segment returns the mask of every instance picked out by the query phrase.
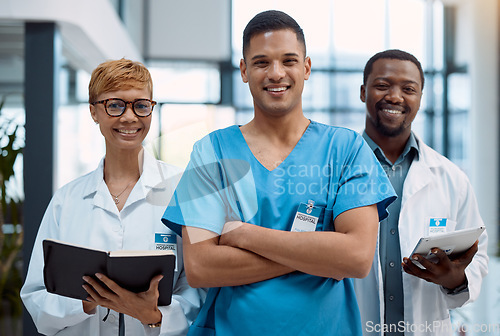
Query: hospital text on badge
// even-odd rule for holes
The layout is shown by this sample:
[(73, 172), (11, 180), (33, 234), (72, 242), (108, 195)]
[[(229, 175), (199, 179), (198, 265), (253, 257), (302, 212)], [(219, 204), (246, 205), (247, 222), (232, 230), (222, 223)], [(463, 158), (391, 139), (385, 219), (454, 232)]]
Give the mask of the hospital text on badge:
[(176, 234), (162, 233), (155, 233), (155, 249), (158, 250), (164, 250), (162, 251), (168, 250), (174, 252), (174, 253), (176, 257), (176, 268), (175, 268), (177, 271), (177, 238)]
[(432, 218), (430, 219), (429, 228), (429, 235), (444, 233), (446, 232), (447, 218)]

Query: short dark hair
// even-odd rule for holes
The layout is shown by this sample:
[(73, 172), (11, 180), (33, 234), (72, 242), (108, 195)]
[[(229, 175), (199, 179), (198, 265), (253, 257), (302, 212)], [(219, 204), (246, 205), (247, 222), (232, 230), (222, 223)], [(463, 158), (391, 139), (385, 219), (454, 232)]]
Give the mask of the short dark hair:
[(288, 29), (293, 31), (296, 35), (298, 40), (304, 47), (304, 57), (306, 54), (306, 47), (304, 34), (302, 29), (296, 21), (290, 16), (282, 11), (272, 10), (268, 10), (255, 15), (249, 22), (245, 28), (243, 34), (243, 57), (244, 59), (249, 46), (251, 38), (256, 35), (262, 33), (279, 30), (284, 30)]
[(368, 61), (365, 66), (363, 74), (363, 85), (366, 85), (367, 79), (372, 71), (373, 66), (374, 62), (380, 59), (393, 59), (406, 61), (410, 61), (416, 65), (420, 73), (422, 88), (423, 90), (424, 84), (424, 73), (421, 64), (416, 57), (409, 53), (398, 49), (390, 49), (378, 53), (372, 56)]

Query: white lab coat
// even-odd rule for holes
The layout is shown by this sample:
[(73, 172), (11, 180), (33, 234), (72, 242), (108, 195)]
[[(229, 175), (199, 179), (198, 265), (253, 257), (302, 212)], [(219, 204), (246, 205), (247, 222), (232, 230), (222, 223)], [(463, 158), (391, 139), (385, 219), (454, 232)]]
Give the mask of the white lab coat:
[[(417, 139), (419, 146), (419, 157), (414, 160), (410, 168), (403, 187), (402, 205), (399, 220), (400, 245), (402, 257), (409, 257), (419, 238), (429, 235), (430, 218), (448, 218), (446, 232), (484, 225), (479, 213), (475, 195), (470, 183), (464, 172), (450, 161)], [(405, 331), (405, 335), (452, 335), (453, 328), (450, 322), (449, 309), (457, 308), (475, 300), (479, 294), (483, 277), (487, 274), (488, 257), (486, 253), (487, 245), (487, 236), (485, 231), (479, 239), (479, 249), (473, 260), (465, 270), (468, 281), (468, 291), (454, 295), (448, 295), (442, 287), (403, 272), (404, 310), (404, 324), (399, 330)], [(371, 272), (365, 279), (355, 279), (356, 293), (360, 309), (364, 335), (381, 335), (380, 331), (389, 326), (382, 326), (384, 308), (382, 276), (377, 243), (377, 249)]]
[[(42, 241), (47, 237), (99, 249), (108, 250), (138, 250), (155, 249), (155, 233), (174, 233), (161, 223), (161, 218), (181, 175), (181, 170), (175, 167), (156, 160), (144, 150), (143, 172), (130, 194), (123, 209), (119, 212), (103, 179), (104, 158), (96, 170), (71, 182), (56, 191), (43, 217), (34, 245), (26, 280), (21, 290), (21, 299), (31, 315), (39, 332), (48, 335), (118, 335), (118, 313), (111, 311), (106, 321), (102, 321), (107, 312), (107, 308), (97, 307), (95, 314), (90, 315), (83, 312), (82, 301), (49, 293), (45, 289), (43, 277), (43, 260)], [(161, 328), (149, 328), (130, 316), (125, 316), (126, 335), (185, 335), (189, 326), (196, 316), (202, 303), (204, 293), (192, 288), (187, 284), (183, 264), (181, 239), (177, 236), (177, 269), (174, 276), (174, 292), (171, 305), (159, 308), (163, 316)]]

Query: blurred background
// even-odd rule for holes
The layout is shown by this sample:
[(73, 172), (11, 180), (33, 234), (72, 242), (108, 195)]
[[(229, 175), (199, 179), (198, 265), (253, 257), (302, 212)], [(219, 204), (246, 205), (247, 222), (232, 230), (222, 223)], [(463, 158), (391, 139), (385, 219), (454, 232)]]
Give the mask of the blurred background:
[(312, 74), (304, 89), (303, 105), (306, 116), (317, 121), (363, 131), (365, 109), (359, 98), (363, 67), (371, 55), (384, 49), (397, 48), (413, 53), (423, 64), (426, 82), (421, 109), (414, 123), (414, 130), (427, 143), (461, 167), (472, 181), (489, 237), (490, 274), (485, 280), (479, 301), (452, 313), (457, 335), (500, 335), (500, 284), (495, 280), (500, 274), (498, 257), (499, 207), (499, 100), (500, 4), (498, 0), (310, 0), (306, 2), (275, 0), (85, 0), (0, 0), (0, 162), (1, 166), (0, 263), (0, 335), (37, 335), (30, 316), (24, 311), (18, 296), (40, 220), (54, 190), (75, 178), (95, 169), (104, 152), (104, 143), (88, 112), (88, 85), (91, 70), (107, 59), (130, 58), (144, 63), (153, 74), (155, 107), (152, 127), (145, 143), (146, 148), (166, 162), (185, 168), (194, 142), (216, 128), (249, 122), (253, 113), (252, 98), (239, 73), (243, 30), (247, 22), (258, 12), (269, 9), (282, 10), (294, 17), (304, 30), (308, 54), (312, 60)]

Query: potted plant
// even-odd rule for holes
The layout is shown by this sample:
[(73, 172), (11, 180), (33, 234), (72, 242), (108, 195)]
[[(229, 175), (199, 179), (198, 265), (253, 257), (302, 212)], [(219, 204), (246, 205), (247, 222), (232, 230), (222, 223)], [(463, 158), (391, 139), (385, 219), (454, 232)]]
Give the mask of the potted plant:
[(7, 96), (2, 96), (0, 100), (0, 215), (0, 296), (1, 300), (0, 309), (0, 334), (7, 335), (21, 334), (22, 303), (19, 294), (22, 285), (21, 266), (22, 261), (20, 253), (22, 249), (23, 233), (21, 210), (22, 202), (24, 197), (19, 195), (13, 196), (9, 189), (16, 186), (13, 178), (15, 174), (14, 165), (24, 145), (23, 136), (19, 136), (18, 132), (22, 126), (18, 125), (14, 119), (7, 118), (2, 112)]

